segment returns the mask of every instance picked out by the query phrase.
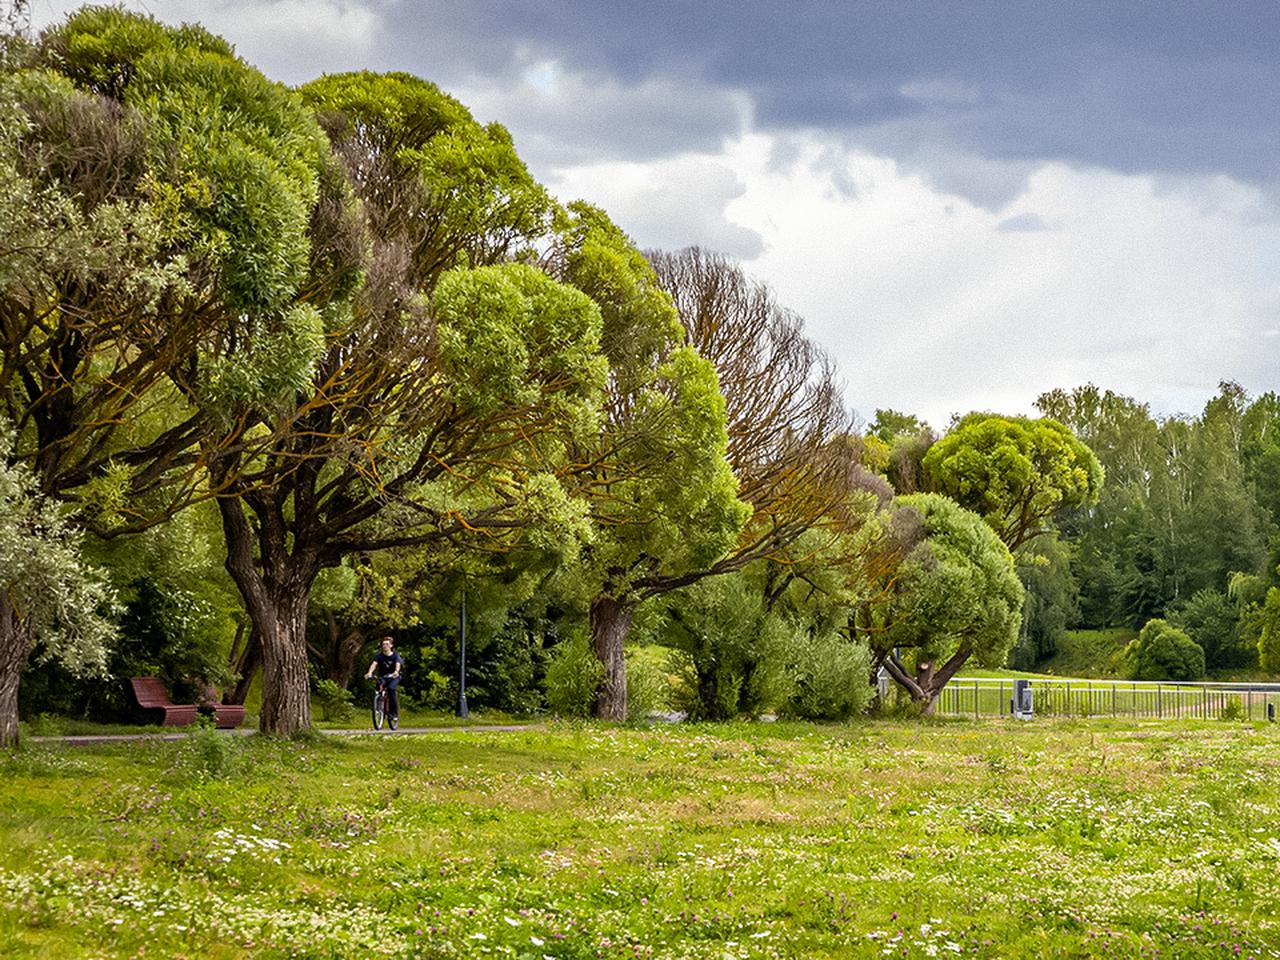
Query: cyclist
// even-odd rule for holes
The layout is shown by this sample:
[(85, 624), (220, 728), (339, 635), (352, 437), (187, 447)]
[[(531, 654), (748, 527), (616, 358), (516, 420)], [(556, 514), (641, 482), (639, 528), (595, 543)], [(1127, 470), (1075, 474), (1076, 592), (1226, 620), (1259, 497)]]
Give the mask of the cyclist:
[(403, 661), (402, 657), (393, 651), (393, 639), (389, 636), (383, 636), (380, 641), (380, 651), (374, 656), (373, 661), (365, 675), (365, 679), (372, 679), (376, 671), (379, 681), (384, 684), (388, 694), (389, 715), (393, 724), (398, 723), (398, 697), (396, 689), (400, 680)]

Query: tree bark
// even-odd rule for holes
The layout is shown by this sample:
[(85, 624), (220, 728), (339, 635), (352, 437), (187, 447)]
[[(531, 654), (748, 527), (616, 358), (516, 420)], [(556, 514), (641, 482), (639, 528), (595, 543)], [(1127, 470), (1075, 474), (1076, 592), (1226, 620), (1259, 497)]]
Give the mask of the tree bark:
[(18, 715), (18, 692), (21, 675), (32, 646), (31, 627), (15, 610), (7, 591), (0, 589), (0, 749), (17, 747), (19, 740)]
[(634, 604), (601, 595), (593, 600), (590, 609), (590, 622), (593, 650), (605, 669), (604, 677), (597, 691), (594, 713), (597, 718), (623, 723), (627, 718), (627, 689), (624, 644), (634, 615)]
[(893, 679), (906, 690), (920, 709), (922, 716), (929, 717), (934, 715), (937, 699), (946, 685), (971, 657), (972, 651), (967, 641), (962, 643), (956, 652), (940, 667), (931, 661), (919, 664), (913, 676), (897, 656), (893, 654), (886, 656), (883, 663)]
[(309, 583), (295, 594), (272, 598), (271, 608), (263, 612), (268, 629), (261, 631), (263, 662), (263, 690), (259, 728), (264, 733), (289, 736), (311, 728), (309, 676), (305, 634), (307, 604), (309, 597)]
[[(261, 649), (263, 669), (263, 693), (258, 725), (262, 733), (290, 736), (311, 728), (309, 676), (305, 627), (310, 591), (319, 570), (318, 560), (304, 549), (287, 550), (287, 539), (278, 513), (264, 508), (258, 514), (276, 522), (263, 522), (255, 537), (239, 500), (229, 497), (218, 500), (227, 546), (226, 568), (241, 594)], [(255, 540), (261, 549), (261, 560), (254, 550)]]
[(262, 664), (262, 648), (256, 629), (249, 627), (248, 636), (244, 647), (229, 665), (237, 677), (234, 686), (223, 697), (225, 703), (243, 705), (253, 681)]
[(312, 652), (321, 662), (326, 678), (336, 683), (344, 689), (348, 687), (355, 670), (355, 659), (365, 640), (365, 631), (358, 627), (349, 631), (343, 637), (334, 611), (330, 610), (325, 612), (328, 632), (328, 646), (322, 650), (312, 648)]

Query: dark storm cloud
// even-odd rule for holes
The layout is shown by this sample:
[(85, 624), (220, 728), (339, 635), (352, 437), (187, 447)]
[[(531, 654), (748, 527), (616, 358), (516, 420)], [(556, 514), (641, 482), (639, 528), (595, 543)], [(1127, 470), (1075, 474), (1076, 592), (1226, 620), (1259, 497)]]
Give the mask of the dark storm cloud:
[[(938, 0), (872, 3), (762, 2), (573, 3), (553, 0), (501, 4), (459, 0), (433, 4), (404, 1), (379, 7), (396, 26), (390, 45), (453, 74), (510, 75), (531, 58), (559, 59), (565, 69), (627, 85), (659, 77), (710, 87), (744, 91), (754, 103), (756, 124), (765, 129), (820, 128), (902, 156), (974, 155), (1009, 165), (1055, 159), (1133, 172), (1199, 173), (1216, 171), (1270, 186), (1280, 179), (1280, 107), (1275, 96), (1280, 74), (1274, 43), (1280, 27), (1280, 3), (1266, 2), (1076, 2), (1059, 4)], [(708, 132), (730, 135), (734, 124), (724, 111), (708, 113)]]

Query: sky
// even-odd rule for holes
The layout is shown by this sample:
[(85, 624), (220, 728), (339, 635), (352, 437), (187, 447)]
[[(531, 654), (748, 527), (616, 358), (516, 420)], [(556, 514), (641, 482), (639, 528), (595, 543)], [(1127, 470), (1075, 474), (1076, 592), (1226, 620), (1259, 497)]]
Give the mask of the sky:
[[(1029, 415), (1040, 392), (1090, 383), (1148, 402), (1157, 415), (1197, 414), (1222, 380), (1236, 380), (1253, 394), (1280, 389), (1280, 9), (1275, 1), (983, 0), (580, 2), (565, 0), (130, 0), (123, 4), (169, 22), (200, 21), (268, 75), (291, 85), (345, 69), (406, 70), (432, 81), (467, 105), (479, 120), (505, 123), (533, 174), (562, 199), (599, 203), (643, 248), (698, 245), (731, 255), (806, 320), (806, 330), (837, 360), (849, 404), (868, 422), (879, 407), (917, 414), (939, 427), (970, 409)], [(31, 0), (35, 27), (58, 21), (78, 3)]]

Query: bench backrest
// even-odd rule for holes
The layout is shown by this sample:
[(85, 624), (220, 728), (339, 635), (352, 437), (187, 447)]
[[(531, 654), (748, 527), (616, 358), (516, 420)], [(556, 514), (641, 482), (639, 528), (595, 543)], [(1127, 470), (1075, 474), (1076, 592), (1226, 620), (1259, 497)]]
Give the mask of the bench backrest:
[(159, 678), (151, 677), (135, 677), (129, 679), (134, 695), (141, 707), (161, 707), (174, 706), (163, 683)]

